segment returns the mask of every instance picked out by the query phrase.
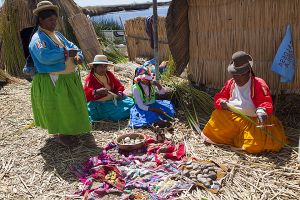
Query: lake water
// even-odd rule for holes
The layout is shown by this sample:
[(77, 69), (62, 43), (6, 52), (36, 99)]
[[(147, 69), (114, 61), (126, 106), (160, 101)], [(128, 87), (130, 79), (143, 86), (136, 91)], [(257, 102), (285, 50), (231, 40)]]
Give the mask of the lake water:
[[(153, 10), (154, 9), (150, 8), (146, 10), (124, 11), (110, 13), (104, 14), (105, 15), (91, 17), (91, 20), (96, 21), (103, 19), (115, 19), (113, 20), (120, 22), (121, 20), (123, 24), (124, 24), (126, 20), (132, 19), (138, 17), (145, 17), (150, 16), (153, 14)], [(158, 11), (157, 11), (159, 16), (166, 16), (168, 11), (168, 6), (161, 6), (163, 7), (158, 7)]]

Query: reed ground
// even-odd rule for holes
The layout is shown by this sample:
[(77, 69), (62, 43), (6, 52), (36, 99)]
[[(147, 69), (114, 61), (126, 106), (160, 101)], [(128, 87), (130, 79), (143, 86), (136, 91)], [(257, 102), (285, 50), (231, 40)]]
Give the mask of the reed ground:
[[(30, 98), (30, 83), (21, 79), (21, 84), (11, 84), (5, 87), (5, 91), (1, 90), (0, 101), (0, 199), (66, 199), (77, 189), (78, 181), (68, 169), (73, 164), (84, 161), (89, 157), (98, 154), (104, 146), (119, 134), (132, 131), (127, 128), (127, 121), (119, 123), (110, 123), (106, 122), (100, 123), (93, 127), (92, 134), (95, 139), (95, 143), (83, 143), (79, 146), (71, 149), (59, 145), (46, 131), (39, 128), (30, 126), (33, 120)], [(279, 112), (281, 120), (294, 127), (286, 130), (290, 140), (290, 144), (293, 148), (286, 147), (278, 153), (267, 153), (252, 155), (236, 151), (227, 146), (221, 146), (205, 145), (199, 136), (189, 128), (180, 110), (178, 116), (181, 122), (176, 125), (176, 138), (186, 143), (189, 156), (194, 156), (200, 159), (209, 159), (219, 163), (226, 164), (229, 168), (228, 174), (223, 181), (223, 191), (216, 195), (197, 189), (182, 194), (181, 199), (199, 199), (203, 198), (214, 199), (298, 199), (300, 195), (300, 166), (297, 161), (296, 149), (299, 133), (298, 129), (300, 120), (291, 113), (287, 112), (292, 108), (295, 112), (297, 105), (291, 101), (284, 99), (277, 105), (288, 110)], [(123, 83), (130, 83), (133, 72), (132, 68), (133, 64), (120, 65), (116, 73)], [(118, 195), (108, 195), (103, 199), (118, 199)], [(146, 134), (152, 131), (144, 129), (140, 131)], [(87, 74), (83, 71), (82, 76)]]

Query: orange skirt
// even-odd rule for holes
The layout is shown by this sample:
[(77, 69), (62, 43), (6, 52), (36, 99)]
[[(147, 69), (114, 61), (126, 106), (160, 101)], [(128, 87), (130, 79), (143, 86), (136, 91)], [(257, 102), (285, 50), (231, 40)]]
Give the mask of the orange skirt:
[[(215, 110), (212, 114), (210, 119), (206, 125), (203, 130), (203, 134), (213, 142), (219, 144), (227, 144), (239, 148), (246, 151), (250, 153), (257, 153), (265, 151), (273, 151), (277, 152), (285, 145), (287, 141), (282, 124), (274, 115), (269, 117), (265, 124), (274, 126), (267, 126), (263, 128), (259, 128), (248, 120), (238, 114), (229, 111), (223, 110)], [(252, 118), (255, 122), (258, 119), (254, 117)]]

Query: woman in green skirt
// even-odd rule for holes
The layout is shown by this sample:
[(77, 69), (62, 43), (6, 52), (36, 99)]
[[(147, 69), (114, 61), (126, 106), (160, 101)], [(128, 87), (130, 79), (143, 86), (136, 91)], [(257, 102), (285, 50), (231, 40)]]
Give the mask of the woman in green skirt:
[(31, 99), (35, 125), (48, 130), (49, 134), (57, 136), (65, 145), (69, 145), (79, 142), (76, 136), (90, 132), (90, 127), (85, 96), (79, 74), (76, 70), (76, 65), (81, 63), (83, 59), (82, 52), (78, 47), (68, 40), (60, 33), (55, 31), (58, 17), (58, 7), (47, 1), (41, 1), (33, 12), (37, 17), (38, 30), (32, 37), (29, 47), (30, 53), (34, 62), (36, 73), (33, 78), (31, 92)]

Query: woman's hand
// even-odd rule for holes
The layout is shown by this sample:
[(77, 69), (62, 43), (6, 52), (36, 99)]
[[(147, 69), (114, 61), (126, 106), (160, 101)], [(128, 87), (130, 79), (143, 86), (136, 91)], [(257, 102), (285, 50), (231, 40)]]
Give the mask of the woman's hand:
[(266, 121), (268, 117), (267, 114), (264, 109), (260, 108), (258, 108), (256, 112), (259, 122), (259, 123), (264, 124)]
[(108, 90), (105, 88), (99, 88), (101, 89), (96, 89), (94, 93), (96, 95), (107, 95), (108, 94)]
[(123, 93), (122, 92), (118, 92), (117, 96), (117, 100), (121, 100), (123, 97)]
[(158, 81), (154, 80), (150, 82), (152, 83), (152, 84), (158, 88), (159, 91), (160, 89), (161, 91), (162, 87), (159, 83)]
[(220, 103), (220, 107), (224, 110), (228, 110), (229, 109), (227, 103), (227, 101), (226, 100), (222, 100)]
[(69, 49), (68, 51), (69, 57), (75, 57), (77, 54), (78, 50), (76, 49)]
[(149, 107), (148, 110), (154, 112), (158, 114), (163, 115), (165, 114), (163, 110), (159, 108), (155, 108)]
[(82, 61), (79, 55), (77, 54), (74, 58), (74, 62), (76, 65), (81, 64), (82, 64)]

